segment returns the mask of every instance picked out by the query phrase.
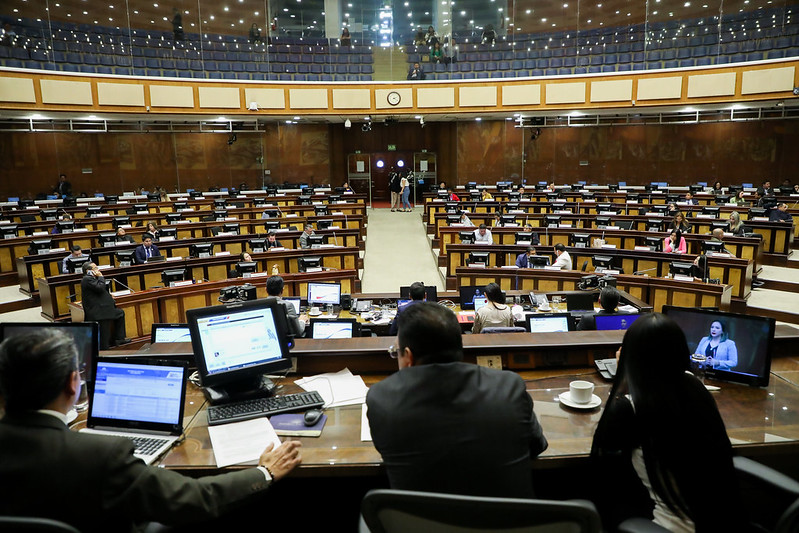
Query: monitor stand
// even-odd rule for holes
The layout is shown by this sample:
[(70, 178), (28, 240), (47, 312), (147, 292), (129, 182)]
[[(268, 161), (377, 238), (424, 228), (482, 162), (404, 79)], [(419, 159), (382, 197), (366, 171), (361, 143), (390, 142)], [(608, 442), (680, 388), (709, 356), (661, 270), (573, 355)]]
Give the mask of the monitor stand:
[(212, 405), (222, 404), (258, 398), (265, 398), (273, 395), (275, 391), (275, 384), (264, 374), (226, 384), (223, 386), (203, 387), (203, 391), (206, 398)]

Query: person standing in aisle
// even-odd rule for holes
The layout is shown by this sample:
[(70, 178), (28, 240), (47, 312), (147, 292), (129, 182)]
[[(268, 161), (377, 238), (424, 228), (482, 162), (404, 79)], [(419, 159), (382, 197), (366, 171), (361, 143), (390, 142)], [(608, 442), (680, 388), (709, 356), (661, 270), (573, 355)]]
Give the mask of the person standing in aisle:
[(400, 181), (402, 202), (402, 209), (399, 211), (409, 212), (413, 211), (411, 205), (409, 201), (410, 191), (410, 186), (409, 181), (406, 176), (403, 176)]

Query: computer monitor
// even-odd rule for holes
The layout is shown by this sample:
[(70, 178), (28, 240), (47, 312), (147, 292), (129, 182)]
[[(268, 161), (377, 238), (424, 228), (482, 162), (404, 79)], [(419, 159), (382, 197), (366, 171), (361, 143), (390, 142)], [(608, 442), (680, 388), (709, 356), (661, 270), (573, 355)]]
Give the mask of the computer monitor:
[(213, 243), (203, 242), (205, 243), (195, 243), (190, 245), (190, 257), (197, 258), (205, 258), (210, 257), (213, 253)]
[(732, 196), (728, 194), (721, 194), (716, 196), (715, 201), (716, 205), (722, 205), (730, 202)]
[(323, 270), (322, 263), (322, 258), (319, 256), (307, 256), (298, 258), (298, 268), (299, 272), (319, 272)]
[(484, 296), (484, 286), (463, 285), (459, 287), (460, 305), (463, 310), (474, 309), (474, 298), (477, 297)]
[(545, 267), (550, 265), (550, 260), (549, 256), (543, 255), (528, 256), (528, 264), (534, 269), (542, 269)]
[(113, 218), (112, 225), (114, 229), (116, 229), (122, 226), (131, 226), (130, 216), (118, 216)]
[(596, 330), (604, 331), (611, 330), (627, 330), (631, 324), (641, 316), (640, 314), (611, 314), (605, 315), (597, 314), (595, 317)]
[(648, 219), (646, 222), (646, 231), (651, 232), (660, 232), (664, 230), (665, 223), (666, 221), (662, 219)]
[(273, 218), (278, 218), (281, 216), (281, 212), (277, 209), (265, 209), (262, 213), (262, 218), (268, 219)]
[(266, 247), (266, 239), (262, 238), (258, 238), (254, 239), (251, 239), (248, 241), (250, 249), (252, 253), (261, 253), (265, 251)]
[(636, 222), (633, 220), (617, 220), (613, 223), (621, 229), (627, 230), (631, 230), (633, 225)]
[(100, 233), (98, 236), (98, 242), (101, 247), (108, 247), (115, 246), (117, 241), (116, 240), (116, 233)]
[(238, 223), (225, 223), (222, 227), (222, 231), (226, 233), (231, 233), (237, 235), (241, 234), (240, 233), (240, 224)]
[(213, 217), (214, 221), (223, 221), (227, 218), (228, 214), (228, 213), (227, 209), (214, 209), (213, 213)]
[(190, 197), (193, 198), (202, 198), (203, 196), (203, 192), (201, 191), (187, 189), (187, 193), (188, 192)]
[(75, 226), (75, 222), (72, 220), (62, 220), (56, 222), (56, 226), (60, 233), (69, 233), (74, 232)]
[[(67, 197), (63, 199), (62, 204), (65, 207), (73, 207), (77, 206), (77, 198), (71, 197)], [(22, 203), (20, 203), (20, 206), (22, 206)]]
[(58, 216), (58, 209), (41, 209), (40, 214), (41, 220), (46, 221), (52, 221), (57, 220)]
[(135, 249), (129, 250), (119, 250), (115, 252), (115, 262), (118, 267), (128, 267), (132, 265), (134, 261)]
[(469, 196), (471, 200), (475, 201), (479, 201), (482, 197), (482, 193), (478, 190), (470, 190), (469, 192)]
[(167, 224), (174, 224), (181, 220), (183, 217), (182, 213), (166, 213), (165, 215), (165, 219)]
[(162, 323), (156, 323), (152, 325), (150, 343), (164, 343), (187, 342), (191, 342), (190, 330), (187, 323), (174, 323), (170, 324)]
[(574, 318), (568, 313), (549, 313), (545, 314), (528, 314), (526, 321), (526, 329), (532, 333), (541, 333), (566, 332), (574, 330)]
[(558, 215), (545, 215), (544, 217), (545, 227), (558, 227), (560, 223), (561, 217)]
[(607, 226), (611, 225), (611, 218), (607, 216), (596, 216), (595, 219), (596, 227), (600, 229), (606, 228)]
[(672, 276), (677, 275), (692, 277), (694, 271), (692, 262), (671, 261), (669, 269)]
[(266, 190), (268, 196), (273, 196), (277, 194), (278, 188), (277, 186), (273, 185), (267, 185), (265, 190)]
[(315, 216), (324, 216), (329, 215), (329, 210), (327, 206), (325, 205), (316, 205), (315, 204), (314, 209)]
[(533, 237), (534, 236), (533, 232), (519, 232), (515, 234), (515, 245), (533, 245)]
[(0, 233), (3, 237), (3, 239), (7, 239), (16, 238), (18, 235), (18, 226), (14, 224), (9, 224), (5, 225), (0, 225)]
[(177, 239), (177, 228), (171, 227), (161, 227), (159, 230), (159, 240), (162, 241), (166, 239)]
[(511, 201), (519, 201), (521, 198), (521, 194), (517, 191), (513, 191), (508, 193), (508, 199)]
[(87, 256), (73, 257), (71, 256), (66, 258), (66, 266), (69, 273), (73, 273), (80, 272), (82, 267), (85, 263), (91, 262), (90, 256), (86, 255)]
[(461, 220), (461, 216), (457, 214), (446, 214), (446, 221), (447, 225), (459, 224)]
[(175, 283), (187, 280), (187, 268), (179, 268), (177, 269), (169, 269), (162, 271), (161, 275), (163, 286), (168, 287), (173, 286)]
[(309, 186), (305, 186), (304, 188), (303, 186), (303, 194), (306, 195), (311, 196), (315, 194), (315, 190), (314, 188)]
[(34, 207), (35, 205), (35, 201), (31, 199), (17, 199), (18, 207), (22, 209), (29, 207)]
[(582, 200), (593, 200), (596, 198), (596, 194), (593, 192), (585, 192), (581, 193)]
[(735, 195), (739, 192), (743, 190), (743, 186), (741, 185), (729, 185), (727, 189), (729, 194), (734, 196)]
[(698, 184), (693, 184), (695, 185), (689, 185), (689, 190), (692, 194), (696, 194), (697, 192), (701, 192), (705, 189), (702, 185)]
[(451, 213), (455, 214), (459, 213), (461, 209), (460, 208), (458, 202), (446, 202), (445, 205), (445, 212), (447, 213)]
[(640, 200), (640, 196), (638, 193), (634, 193), (628, 192), (626, 195), (626, 200), (629, 202), (639, 202)]
[(258, 207), (266, 205), (266, 199), (264, 198), (259, 197), (255, 198), (252, 198), (252, 203), (253, 207)]
[(223, 198), (214, 198), (213, 202), (214, 208), (215, 209), (221, 209), (226, 207), (227, 205), (227, 200)]
[(309, 306), (318, 305), (340, 305), (341, 297), (341, 284), (333, 282), (315, 283), (309, 282), (307, 286), (307, 301)]
[(243, 261), (236, 263), (236, 271), (243, 277), (249, 277), (249, 275), (255, 273), (257, 269), (257, 263), (252, 261)]
[(666, 202), (669, 203), (676, 203), (681, 201), (682, 200), (679, 194), (667, 194), (666, 197)]
[(475, 236), (474, 231), (459, 231), (459, 239), (462, 244), (474, 244), (475, 240)]
[(488, 267), (489, 265), (490, 252), (478, 251), (470, 252), (468, 259), (468, 264), (470, 265)]
[(718, 207), (706, 206), (702, 206), (702, 214), (707, 215), (711, 215), (716, 218), (719, 218), (720, 208)]
[(589, 248), (590, 234), (571, 234), (569, 237), (570, 245), (577, 248)]
[[(333, 204), (341, 201), (342, 199), (341, 193), (345, 192), (345, 189), (342, 187), (337, 187), (335, 191), (339, 194), (332, 194), (328, 195), (327, 200), (329, 204)], [(338, 189), (342, 189), (339, 192)]]
[(160, 202), (161, 196), (160, 198), (160, 194), (154, 193), (149, 193), (148, 192), (147, 197), (148, 202)]
[[(437, 286), (425, 286), (425, 296), (424, 300), (430, 302), (437, 302)], [(400, 299), (405, 300), (410, 300), (410, 286), (400, 286)]]
[(442, 200), (447, 200), (449, 197), (449, 193), (445, 190), (441, 190), (437, 192), (437, 199)]
[(327, 240), (327, 236), (325, 235), (313, 234), (308, 236), (307, 240), (309, 244), (312, 248), (322, 246), (320, 245), (326, 244)]
[(321, 219), (317, 221), (316, 225), (318, 230), (328, 229), (333, 226), (334, 222), (332, 219)]
[(592, 257), (592, 264), (595, 270), (600, 270), (598, 269), (607, 270), (613, 270), (613, 257), (609, 256), (596, 255)]
[(95, 217), (102, 214), (103, 212), (103, 207), (101, 206), (88, 206), (86, 210), (86, 213), (88, 217)]
[(619, 184), (609, 184), (608, 187), (609, 192), (618, 192), (619, 188)]
[(668, 213), (668, 206), (666, 205), (652, 205), (651, 207), (650, 205), (650, 210), (657, 213), (664, 214), (664, 215)]
[(725, 220), (719, 220), (715, 221), (710, 222), (711, 233), (713, 229), (720, 229), (725, 232), (729, 231), (729, 222)]
[(510, 188), (510, 184), (505, 182), (496, 182), (496, 187), (498, 192), (508, 191)]
[(717, 241), (707, 240), (702, 242), (702, 249), (705, 254), (712, 253), (724, 253), (724, 243), (721, 241)]
[(116, 205), (119, 201), (119, 196), (117, 195), (104, 195), (104, 199), (107, 205)]
[(748, 213), (748, 217), (751, 221), (752, 218), (759, 217), (765, 217), (769, 215), (767, 215), (767, 211), (765, 208), (753, 207), (749, 209)]
[(317, 319), (313, 318), (310, 320), (311, 338), (320, 340), (331, 339), (348, 339), (360, 336), (359, 325), (356, 319)]
[(594, 311), (595, 293), (591, 292), (578, 292), (576, 293), (567, 293), (565, 299), (566, 297), (567, 310), (570, 312), (576, 311), (577, 312)]
[(285, 302), (292, 305), (296, 314), (299, 315), (300, 313), (301, 303), (301, 299), (299, 298), (281, 298), (283, 302)]
[[(516, 211), (521, 210), (521, 207), (519, 202), (509, 202), (504, 204), (504, 211), (507, 213), (511, 213), (512, 211)], [(526, 208), (524, 210), (526, 213)]]
[(560, 196), (561, 195), (557, 192), (550, 192), (546, 193), (546, 199), (551, 202), (552, 201), (556, 201)]
[(663, 239), (659, 237), (653, 236), (645, 236), (644, 239), (644, 246), (650, 247), (650, 250), (654, 251), (663, 252)]
[(280, 221), (278, 220), (267, 220), (264, 225), (264, 226), (268, 233), (268, 231), (276, 231), (281, 228), (280, 227)]
[(518, 226), (516, 219), (516, 215), (512, 214), (501, 214), (500, 217), (500, 222), (502, 226), (508, 226), (512, 227), (514, 226)]
[(19, 336), (26, 336), (44, 330), (60, 332), (72, 338), (72, 344), (76, 349), (78, 357), (78, 365), (81, 375), (81, 380), (85, 379), (88, 382), (93, 382), (92, 366), (99, 353), (99, 326), (97, 322), (40, 322), (32, 323), (0, 322), (0, 341)]
[(28, 255), (39, 255), (49, 253), (52, 246), (52, 239), (46, 238), (48, 239), (38, 239), (32, 240), (29, 246), (28, 251)]
[[(707, 356), (709, 344), (718, 342), (715, 352), (715, 356), (706, 366), (706, 377), (735, 382), (757, 387), (765, 387), (769, 383), (771, 360), (775, 326), (775, 319), (751, 315), (745, 315), (693, 308), (663, 306), (663, 313), (676, 322), (685, 334), (690, 353), (698, 353)], [(691, 362), (686, 360), (686, 369)]]
[(290, 341), (285, 326), (285, 319), (281, 320), (278, 315), (286, 313), (276, 299), (268, 298), (187, 310), (186, 314), (201, 385), (214, 388), (217, 394), (210, 397), (223, 397), (223, 401), (271, 394), (272, 384), (267, 381), (264, 375), (289, 369), (292, 364), (288, 354)]
[(312, 205), (312, 203), (311, 196), (307, 195), (301, 195), (297, 197), (297, 204), (300, 205)]

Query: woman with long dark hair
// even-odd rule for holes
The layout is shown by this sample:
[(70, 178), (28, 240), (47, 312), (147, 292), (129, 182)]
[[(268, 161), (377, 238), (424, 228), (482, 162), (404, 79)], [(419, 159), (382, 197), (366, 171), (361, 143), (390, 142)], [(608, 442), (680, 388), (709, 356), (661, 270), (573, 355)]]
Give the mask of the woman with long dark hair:
[[(627, 330), (621, 347), (616, 378), (594, 436), (591, 454), (604, 480), (614, 479), (619, 489), (604, 487), (597, 499), (601, 515), (613, 524), (605, 524), (611, 528), (626, 517), (648, 515), (659, 525), (676, 532), (737, 531), (745, 524), (732, 461), (732, 449), (723, 421), (712, 397), (699, 380), (688, 372), (690, 353), (684, 333), (674, 321), (661, 313), (643, 315)], [(723, 513), (713, 501), (715, 496), (723, 500)]]

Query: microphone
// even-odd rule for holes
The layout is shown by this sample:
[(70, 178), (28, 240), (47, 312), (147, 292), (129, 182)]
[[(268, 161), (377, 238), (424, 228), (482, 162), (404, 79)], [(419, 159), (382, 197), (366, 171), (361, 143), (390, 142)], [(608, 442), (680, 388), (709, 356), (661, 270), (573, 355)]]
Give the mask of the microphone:
[(647, 272), (657, 270), (658, 267), (654, 267), (652, 268), (639, 271), (633, 272), (633, 275), (641, 275)]
[(333, 234), (335, 246), (339, 246), (338, 245), (336, 234), (334, 230), (333, 233)]
[(137, 292), (130, 287), (118, 280), (113, 278), (107, 281), (113, 281), (118, 284), (131, 291), (131, 293)]

